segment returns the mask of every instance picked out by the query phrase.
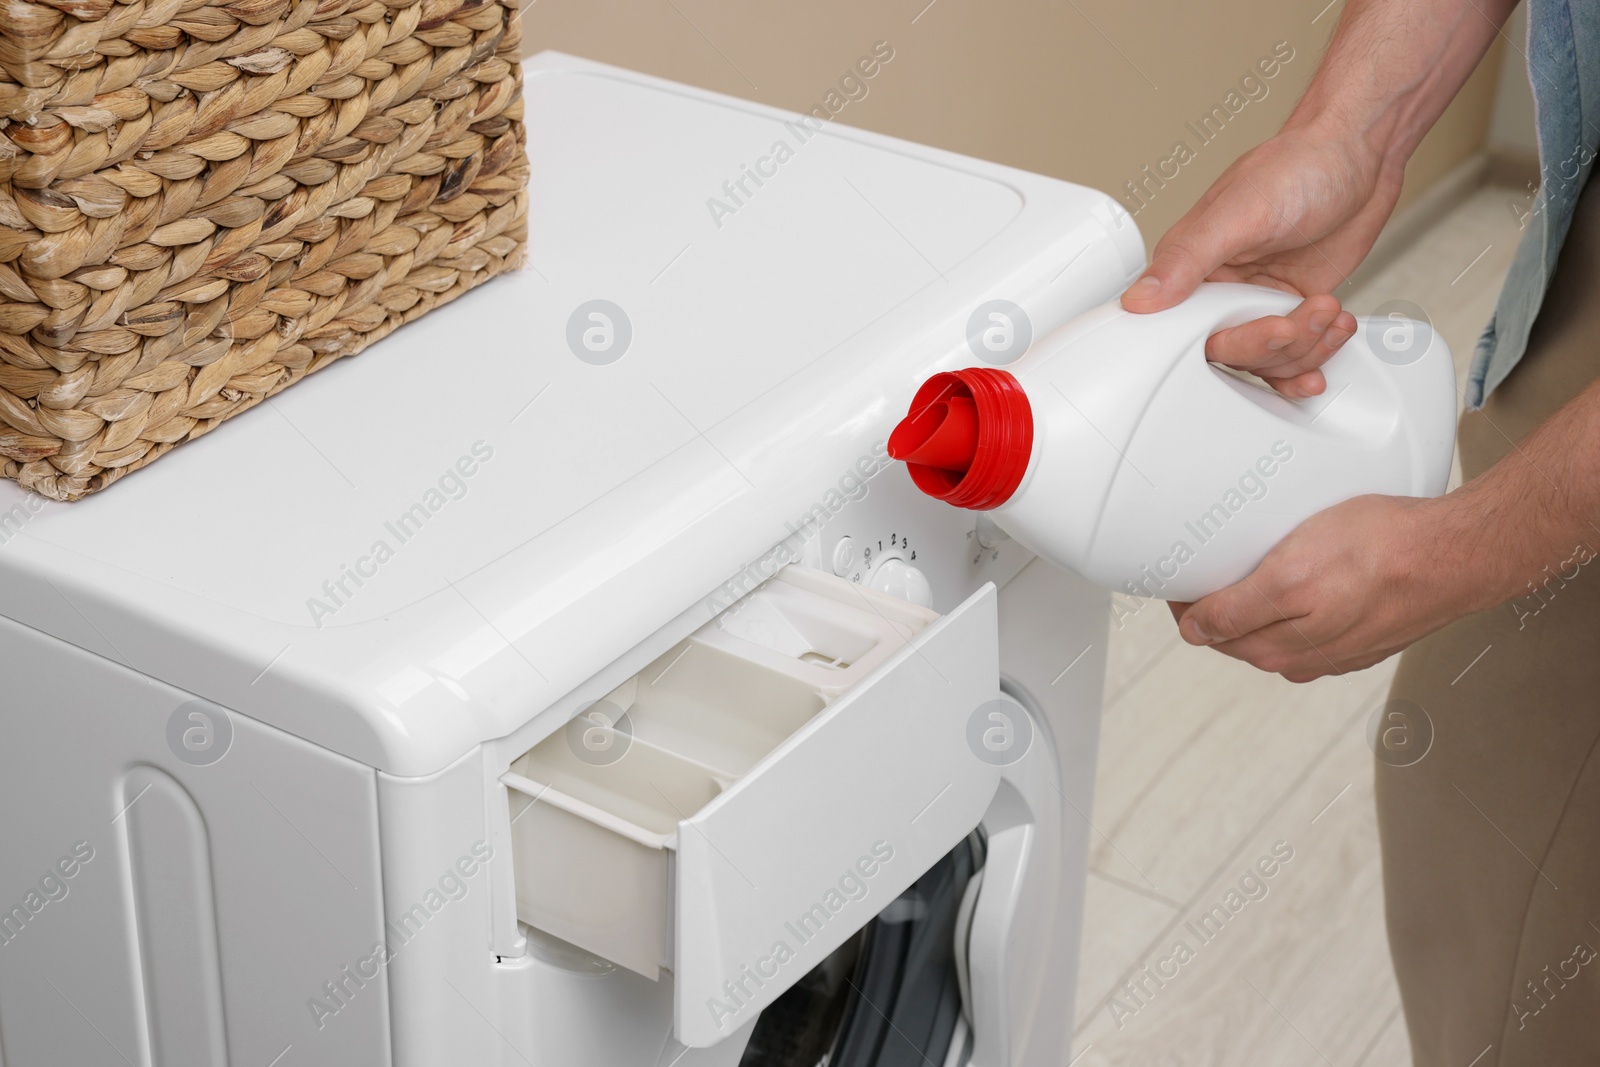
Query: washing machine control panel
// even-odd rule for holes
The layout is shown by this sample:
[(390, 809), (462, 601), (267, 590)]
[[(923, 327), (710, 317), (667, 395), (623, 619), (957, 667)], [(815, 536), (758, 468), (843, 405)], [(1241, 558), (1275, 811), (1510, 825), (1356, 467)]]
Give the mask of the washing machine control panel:
[(987, 581), (1001, 587), (1031, 559), (1033, 554), (1005, 535), (986, 515), (955, 508), (919, 493), (900, 464), (888, 464), (863, 484), (864, 493), (841, 508), (809, 542), (804, 561), (846, 579), (947, 613)]

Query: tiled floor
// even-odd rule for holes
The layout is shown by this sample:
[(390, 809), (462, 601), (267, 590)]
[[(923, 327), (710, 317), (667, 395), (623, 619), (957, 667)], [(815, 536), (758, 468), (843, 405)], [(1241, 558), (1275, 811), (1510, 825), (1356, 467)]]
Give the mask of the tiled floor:
[[(1181, 644), (1165, 605), (1120, 598), (1120, 626), (1114, 621), (1098, 780), (1074, 1053), (1078, 1067), (1326, 1064), (1330, 1067), (1402, 1067), (1410, 1062), (1386, 947), (1366, 721), (1383, 700), (1394, 661), (1358, 674), (1296, 686), (1212, 652)], [(1512, 190), (1481, 188), (1359, 289), (1344, 296), (1347, 307), (1362, 314), (1391, 299), (1407, 299), (1425, 310), (1464, 368), (1519, 238)], [(1225, 925), (1200, 920), (1232, 891), (1249, 900)], [(1272, 878), (1247, 877), (1264, 858)]]

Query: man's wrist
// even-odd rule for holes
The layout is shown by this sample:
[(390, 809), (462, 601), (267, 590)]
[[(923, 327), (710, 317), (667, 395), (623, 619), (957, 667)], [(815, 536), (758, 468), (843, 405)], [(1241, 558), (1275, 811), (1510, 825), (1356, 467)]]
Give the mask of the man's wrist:
[(1497, 532), (1492, 509), (1484, 507), (1479, 494), (1458, 490), (1440, 497), (1420, 500), (1405, 513), (1409, 519), (1401, 565), (1411, 587), (1429, 590), (1436, 600), (1436, 608), (1453, 619), (1491, 609), (1517, 595), (1519, 567), (1506, 551), (1507, 540)]
[(1390, 167), (1403, 170), (1412, 149), (1400, 132), (1399, 105), (1374, 105), (1365, 113), (1358, 113), (1335, 98), (1323, 102), (1324, 94), (1316, 92), (1313, 86), (1285, 122), (1282, 132), (1310, 138), (1322, 143), (1340, 146), (1344, 154), (1365, 172), (1375, 174)]
[(1557, 566), (1571, 548), (1552, 527), (1562, 524), (1542, 521), (1539, 505), (1530, 499), (1514, 499), (1512, 479), (1489, 477), (1479, 479), (1441, 497), (1419, 501), (1413, 512), (1412, 564), (1436, 586), (1442, 603), (1460, 616), (1489, 610), (1525, 594), (1546, 566)]
[(1305, 92), (1283, 129), (1308, 129), (1343, 146), (1358, 146), (1387, 172), (1403, 168), (1419, 142), (1463, 84), (1495, 38), (1517, 0), (1348, 0), (1337, 30)]

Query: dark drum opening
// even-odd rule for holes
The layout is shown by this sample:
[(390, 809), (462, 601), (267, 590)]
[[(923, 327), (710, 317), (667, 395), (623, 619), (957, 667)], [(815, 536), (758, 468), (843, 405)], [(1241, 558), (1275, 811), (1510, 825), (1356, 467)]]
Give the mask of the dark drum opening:
[[(955, 951), (958, 915), (967, 886), (984, 863), (981, 833), (973, 832), (856, 935), (827, 958), (760, 1015), (739, 1067), (925, 1067), (946, 1064), (963, 1011)], [(965, 1052), (956, 1062), (966, 1063)]]

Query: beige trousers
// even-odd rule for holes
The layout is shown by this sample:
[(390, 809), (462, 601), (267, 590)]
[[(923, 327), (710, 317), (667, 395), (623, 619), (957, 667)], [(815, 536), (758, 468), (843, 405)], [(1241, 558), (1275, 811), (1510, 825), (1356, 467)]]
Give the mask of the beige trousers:
[[(1460, 620), (1405, 652), (1390, 697), (1419, 706), (1432, 726), (1432, 746), (1415, 762), (1379, 755), (1377, 785), (1389, 938), (1410, 1032), (1415, 1067), (1573, 1067), (1600, 1063), (1600, 726), (1600, 558), (1600, 532), (1553, 556), (1541, 587), (1509, 605)], [(1583, 198), (1524, 360), (1482, 409), (1462, 417), (1459, 440), (1464, 473), (1470, 478), (1515, 451), (1514, 445), (1600, 374), (1600, 193), (1592, 183)], [(1584, 447), (1600, 448), (1600, 433)]]

